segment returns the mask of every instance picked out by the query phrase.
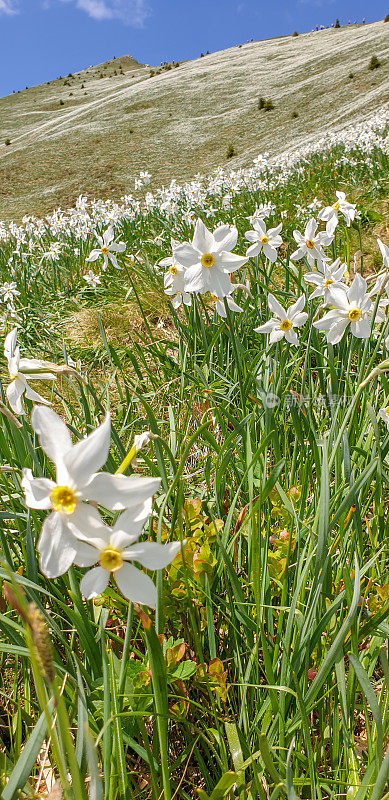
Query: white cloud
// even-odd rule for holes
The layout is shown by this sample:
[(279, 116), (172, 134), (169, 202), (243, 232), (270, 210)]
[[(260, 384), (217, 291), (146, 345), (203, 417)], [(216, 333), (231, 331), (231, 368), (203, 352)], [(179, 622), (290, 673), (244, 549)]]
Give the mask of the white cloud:
[[(62, 2), (73, 2), (76, 8), (85, 12), (93, 19), (98, 21), (109, 20), (119, 20), (126, 24), (136, 27), (142, 27), (145, 21), (150, 14), (150, 8), (147, 0), (62, 0)], [(0, 3), (5, 1), (0, 0)]]
[(0, 0), (0, 14), (12, 15), (18, 13), (18, 10), (14, 2), (14, 0)]

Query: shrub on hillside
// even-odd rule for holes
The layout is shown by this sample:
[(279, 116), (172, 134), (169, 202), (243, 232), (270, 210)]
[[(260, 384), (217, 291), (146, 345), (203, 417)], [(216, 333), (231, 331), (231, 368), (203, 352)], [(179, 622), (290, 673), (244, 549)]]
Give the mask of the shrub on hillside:
[(226, 158), (229, 159), (233, 157), (237, 154), (235, 149), (233, 145), (231, 144), (229, 144), (226, 154)]
[(8, 146), (11, 144), (11, 141), (8, 137), (5, 141), (5, 145)]
[(298, 116), (299, 116), (297, 111), (295, 110), (294, 110), (291, 115), (291, 118), (294, 119), (298, 118)]
[(353, 79), (354, 77), (354, 73), (350, 72), (352, 73), (349, 73), (348, 77), (349, 79)]
[(292, 37), (297, 37), (299, 35), (297, 31), (295, 30), (292, 35)]
[(59, 105), (62, 106), (64, 105), (64, 101), (61, 99), (60, 98)]
[(384, 22), (389, 22), (389, 14), (387, 14), (384, 20)]
[(258, 101), (258, 109), (268, 111), (273, 109), (274, 105), (271, 99), (267, 99), (263, 97), (260, 97)]
[(340, 25), (340, 24), (339, 20), (337, 17), (335, 24), (336, 25), (333, 27), (338, 28), (342, 27)]
[(381, 65), (381, 63), (376, 55), (373, 55), (369, 63), (368, 68), (369, 70), (373, 70), (379, 68)]

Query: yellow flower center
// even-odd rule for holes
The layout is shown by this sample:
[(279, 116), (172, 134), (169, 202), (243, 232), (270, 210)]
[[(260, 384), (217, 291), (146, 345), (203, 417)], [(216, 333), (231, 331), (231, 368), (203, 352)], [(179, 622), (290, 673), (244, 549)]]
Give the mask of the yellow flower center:
[(101, 251), (103, 255), (107, 255), (109, 251), (107, 246), (102, 246), (101, 249)]
[(339, 203), (338, 201), (333, 205), (333, 209), (336, 211), (340, 210), (339, 209)]
[(201, 262), (202, 266), (206, 268), (210, 268), (214, 265), (215, 261), (213, 254), (209, 253), (205, 254), (202, 255)]
[(50, 495), (50, 500), (53, 510), (60, 512), (63, 512), (69, 515), (74, 513), (77, 505), (77, 498), (73, 490), (66, 486), (56, 486), (52, 491)]
[(291, 329), (292, 327), (293, 326), (291, 321), (287, 319), (286, 319), (282, 321), (280, 326), (281, 330), (285, 332)]
[(325, 287), (327, 287), (332, 284), (333, 284), (333, 280), (331, 279), (327, 279), (327, 281), (325, 283)]
[(261, 243), (263, 244), (267, 244), (269, 240), (267, 236), (265, 235), (263, 235), (260, 240)]
[(169, 270), (170, 274), (175, 275), (177, 274), (178, 270), (176, 266), (172, 265), (169, 268)]
[(314, 242), (311, 240), (307, 240), (306, 243), (307, 248), (309, 249), (313, 249), (314, 247)]
[(389, 418), (389, 405), (387, 408), (386, 406), (385, 412)]
[(362, 314), (361, 310), (357, 308), (352, 308), (348, 313), (348, 318), (349, 318), (351, 322), (355, 322), (361, 319)]
[(100, 559), (100, 563), (102, 567), (108, 571), (113, 572), (117, 571), (122, 567), (123, 563), (123, 559), (121, 551), (115, 549), (115, 548), (109, 546), (101, 552)]

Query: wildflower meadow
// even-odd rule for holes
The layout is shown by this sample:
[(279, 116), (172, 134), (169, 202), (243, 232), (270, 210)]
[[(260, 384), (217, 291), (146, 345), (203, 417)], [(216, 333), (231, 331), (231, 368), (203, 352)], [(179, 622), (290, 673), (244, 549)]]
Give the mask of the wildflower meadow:
[(3, 800), (45, 797), (70, 800), (298, 800), (389, 800), (388, 572), (389, 512), (389, 341), (388, 114), (383, 112), (278, 159), (260, 154), (249, 168), (197, 176), (190, 182), (156, 189), (146, 164), (131, 194), (116, 202), (79, 197), (73, 209), (0, 226), (0, 322), (3, 346), (0, 405), (0, 578), (0, 770)]

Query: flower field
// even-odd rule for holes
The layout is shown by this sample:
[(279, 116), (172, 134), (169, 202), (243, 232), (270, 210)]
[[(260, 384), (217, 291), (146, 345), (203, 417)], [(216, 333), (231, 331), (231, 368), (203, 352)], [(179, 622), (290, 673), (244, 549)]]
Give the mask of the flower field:
[(299, 151), (275, 158), (259, 155), (250, 168), (217, 172), (155, 191), (147, 169), (137, 179), (134, 194), (115, 202), (78, 198), (75, 208), (0, 226), (1, 316), (4, 353), (1, 382), (0, 675), (0, 771), (3, 800), (41, 797), (100, 800), (258, 800), (381, 800), (389, 798), (388, 702), (389, 378), (388, 114), (383, 112)]

